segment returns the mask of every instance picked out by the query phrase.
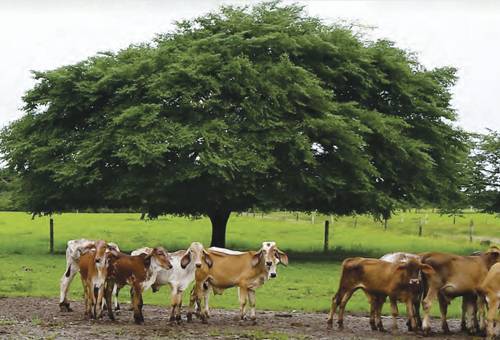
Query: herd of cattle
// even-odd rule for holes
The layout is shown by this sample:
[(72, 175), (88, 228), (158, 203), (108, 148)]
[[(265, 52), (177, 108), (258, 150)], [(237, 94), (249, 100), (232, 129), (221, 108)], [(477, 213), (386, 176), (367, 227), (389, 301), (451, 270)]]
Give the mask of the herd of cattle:
[[(255, 290), (269, 279), (277, 276), (277, 264), (288, 265), (288, 256), (278, 248), (275, 242), (264, 242), (258, 251), (243, 252), (214, 247), (206, 249), (198, 242), (193, 242), (187, 250), (168, 253), (161, 247), (136, 249), (129, 255), (121, 252), (116, 244), (101, 240), (95, 241), (82, 239), (69, 241), (66, 252), (67, 268), (61, 280), (60, 311), (71, 311), (67, 296), (69, 285), (76, 274), (80, 272), (85, 294), (85, 316), (92, 318), (102, 317), (106, 309), (109, 319), (114, 320), (114, 310), (119, 311), (118, 295), (121, 288), (129, 284), (135, 323), (144, 323), (142, 312), (142, 292), (150, 287), (155, 293), (163, 284), (171, 287), (171, 308), (170, 321), (181, 321), (182, 294), (194, 280), (194, 285), (191, 291), (187, 320), (192, 321), (193, 313), (206, 323), (209, 316), (209, 296), (211, 291), (215, 294), (221, 294), (227, 288), (238, 287), (241, 320), (246, 319), (246, 304), (250, 305), (250, 318), (255, 324)], [(399, 253), (388, 254), (379, 259), (363, 258), (351, 258), (344, 260), (338, 289), (333, 298), (327, 323), (330, 328), (338, 308), (338, 326), (342, 329), (345, 306), (354, 292), (361, 288), (370, 302), (370, 325), (373, 330), (383, 330), (381, 315), (383, 304), (389, 298), (393, 320), (392, 328), (397, 330), (398, 302), (405, 303), (408, 319), (407, 326), (410, 331), (423, 330), (424, 336), (430, 332), (430, 309), (436, 298), (439, 304), (443, 332), (449, 332), (446, 316), (449, 303), (455, 297), (462, 296), (462, 329), (474, 333), (486, 331), (488, 337), (494, 338), (500, 303), (500, 248), (492, 247), (485, 252), (480, 252), (467, 256), (433, 252), (419, 254)], [(421, 304), (423, 308), (423, 319), (420, 315)]]

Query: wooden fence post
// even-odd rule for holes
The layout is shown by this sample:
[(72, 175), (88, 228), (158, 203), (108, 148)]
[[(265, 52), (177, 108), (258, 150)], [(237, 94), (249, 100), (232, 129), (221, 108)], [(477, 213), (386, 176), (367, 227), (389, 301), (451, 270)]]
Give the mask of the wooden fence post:
[(315, 222), (315, 212), (314, 210), (311, 214), (311, 223), (314, 224)]
[(469, 242), (473, 243), (473, 233), (474, 223), (472, 219), (470, 220), (469, 229)]
[(385, 218), (384, 221), (384, 231), (388, 230), (387, 229), (387, 218)]
[(422, 220), (420, 217), (419, 221), (419, 225), (418, 236), (421, 237), (422, 235), (423, 227)]
[(50, 228), (49, 232), (50, 236), (50, 241), (49, 239), (50, 245), (50, 254), (53, 255), (54, 255), (54, 222), (52, 216), (50, 216), (49, 224)]
[(324, 248), (323, 250), (325, 253), (328, 252), (329, 242), (329, 221), (327, 220), (325, 221), (324, 230)]
[(358, 227), (357, 226), (357, 216), (355, 216), (354, 221), (354, 228)]

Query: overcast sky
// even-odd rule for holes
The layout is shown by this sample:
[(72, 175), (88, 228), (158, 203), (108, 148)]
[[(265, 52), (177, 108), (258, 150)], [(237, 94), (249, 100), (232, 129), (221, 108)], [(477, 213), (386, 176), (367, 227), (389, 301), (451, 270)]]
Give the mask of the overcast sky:
[[(0, 0), (0, 127), (21, 116), (21, 97), (26, 90), (34, 85), (29, 70), (45, 70), (77, 62), (100, 51), (120, 49), (130, 44), (150, 40), (157, 33), (169, 31), (174, 20), (191, 18), (215, 9), (222, 4), (250, 4), (258, 1), (172, 0), (122, 0), (118, 1), (92, 0)], [(418, 53), (420, 61), (428, 68), (449, 65), (458, 67), (460, 80), (454, 90), (454, 105), (459, 115), (459, 124), (466, 129), (481, 132), (488, 128), (500, 130), (500, 1), (436, 1), (428, 0), (406, 1), (353, 0), (345, 1), (295, 1), (305, 5), (309, 14), (318, 16), (329, 22), (340, 19), (376, 27), (370, 34), (372, 38), (387, 38), (396, 42), (398, 46)]]

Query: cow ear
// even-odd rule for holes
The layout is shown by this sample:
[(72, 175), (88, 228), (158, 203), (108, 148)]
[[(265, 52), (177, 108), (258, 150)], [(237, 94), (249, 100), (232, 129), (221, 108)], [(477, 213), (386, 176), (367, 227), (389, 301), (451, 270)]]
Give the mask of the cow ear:
[(257, 266), (259, 263), (260, 262), (263, 251), (261, 249), (260, 251), (253, 255), (251, 263), (253, 267)]
[(431, 266), (427, 264), (420, 264), (420, 268), (424, 274), (429, 275), (431, 275), (435, 273), (435, 271), (432, 266)]
[(204, 250), (204, 260), (208, 267), (211, 268), (213, 265), (213, 260), (212, 260), (210, 255)]
[(189, 250), (181, 259), (180, 264), (182, 269), (185, 269), (187, 266), (191, 261), (191, 256)]
[(279, 262), (285, 266), (289, 265), (288, 264), (288, 257), (285, 253), (278, 249), (276, 249), (279, 261), (281, 261)]

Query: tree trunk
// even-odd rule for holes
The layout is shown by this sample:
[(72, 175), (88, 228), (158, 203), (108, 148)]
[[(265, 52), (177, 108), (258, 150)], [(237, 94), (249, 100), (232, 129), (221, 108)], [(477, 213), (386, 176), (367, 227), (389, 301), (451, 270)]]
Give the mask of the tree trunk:
[(211, 221), (212, 225), (212, 231), (211, 246), (222, 247), (224, 248), (226, 243), (226, 232), (227, 222), (230, 216), (231, 211), (227, 210), (227, 211), (223, 210), (220, 210), (209, 213), (208, 215)]

